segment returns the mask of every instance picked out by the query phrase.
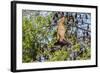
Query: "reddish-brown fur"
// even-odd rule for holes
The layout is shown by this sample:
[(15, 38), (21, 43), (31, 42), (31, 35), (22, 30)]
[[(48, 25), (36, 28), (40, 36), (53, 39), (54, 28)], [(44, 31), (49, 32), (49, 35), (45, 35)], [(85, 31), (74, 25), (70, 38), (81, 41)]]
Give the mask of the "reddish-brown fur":
[(66, 30), (64, 25), (65, 17), (63, 17), (59, 20), (57, 28), (57, 40), (61, 41), (65, 40), (65, 32)]

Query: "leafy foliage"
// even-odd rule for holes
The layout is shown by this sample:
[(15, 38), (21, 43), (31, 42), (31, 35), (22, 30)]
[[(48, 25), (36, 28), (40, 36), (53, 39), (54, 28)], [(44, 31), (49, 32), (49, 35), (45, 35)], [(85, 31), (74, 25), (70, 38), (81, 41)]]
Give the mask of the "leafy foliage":
[[(81, 44), (77, 36), (76, 29), (75, 31), (71, 30), (71, 27), (73, 26), (65, 25), (66, 27), (66, 36), (65, 34), (66, 40), (70, 40), (72, 44), (72, 46), (70, 47), (66, 47), (66, 45), (62, 47), (56, 46), (55, 47), (54, 43), (57, 42), (56, 34), (57, 32), (56, 27), (57, 29), (57, 25), (53, 25), (52, 23), (53, 19), (52, 19), (54, 15), (55, 12), (48, 12), (45, 14), (44, 15), (45, 11), (44, 13), (40, 11), (27, 11), (23, 10), (23, 14), (22, 29), (22, 46), (23, 54), (22, 61), (26, 63), (31, 62), (35, 62), (33, 61), (37, 62), (40, 61), (38, 62), (51, 61), (59, 61), (76, 60), (86, 60), (91, 58), (91, 54), (90, 41), (88, 44), (90, 45), (88, 45), (84, 43), (86, 42), (82, 41), (84, 44)], [(58, 17), (57, 19), (59, 19)], [(72, 29), (74, 29), (73, 27)]]

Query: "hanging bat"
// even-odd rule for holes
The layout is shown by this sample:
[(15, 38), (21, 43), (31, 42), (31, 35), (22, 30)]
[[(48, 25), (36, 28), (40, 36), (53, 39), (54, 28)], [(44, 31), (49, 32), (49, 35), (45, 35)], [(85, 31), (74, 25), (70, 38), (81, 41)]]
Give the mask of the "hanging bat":
[(66, 30), (64, 25), (65, 17), (63, 15), (63, 17), (59, 19), (57, 27), (57, 40), (61, 41), (65, 40), (65, 34)]

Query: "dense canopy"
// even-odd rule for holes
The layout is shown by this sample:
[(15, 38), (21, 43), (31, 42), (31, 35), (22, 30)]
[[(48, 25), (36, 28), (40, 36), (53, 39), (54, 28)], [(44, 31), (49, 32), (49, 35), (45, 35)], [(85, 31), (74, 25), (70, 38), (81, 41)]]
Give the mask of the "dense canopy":
[[(77, 60), (86, 60), (91, 58), (91, 15), (90, 13), (86, 13), (68, 12), (64, 12), (46, 11), (41, 11), (27, 10), (23, 10), (22, 13), (23, 16), (22, 17), (22, 49), (23, 47), (22, 52), (22, 60), (24, 63), (33, 62), (39, 62), (56, 61), (60, 61)], [(66, 19), (64, 23), (65, 27), (66, 30), (65, 35), (66, 40), (70, 41), (71, 45), (72, 46), (68, 46), (67, 44), (61, 47), (61, 45), (55, 45), (55, 44), (57, 41), (57, 27), (59, 20), (62, 17), (60, 16), (69, 17), (69, 19)], [(73, 17), (74, 19), (73, 21), (70, 17)]]

